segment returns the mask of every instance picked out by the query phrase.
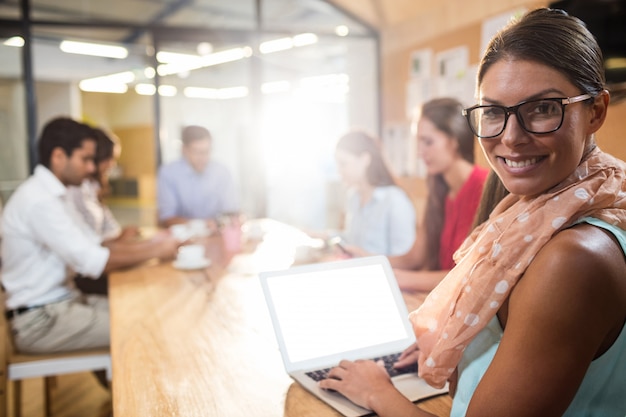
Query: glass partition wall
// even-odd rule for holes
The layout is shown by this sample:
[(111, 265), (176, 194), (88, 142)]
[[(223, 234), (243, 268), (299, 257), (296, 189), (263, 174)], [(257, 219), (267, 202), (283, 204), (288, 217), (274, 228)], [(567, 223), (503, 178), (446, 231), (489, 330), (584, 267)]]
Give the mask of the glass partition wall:
[[(193, 123), (207, 127), (213, 134), (213, 157), (231, 168), (241, 195), (243, 213), (251, 217), (270, 217), (308, 228), (335, 227), (338, 219), (332, 190), (337, 182), (333, 148), (338, 137), (351, 127), (363, 128), (376, 134), (379, 130), (378, 38), (374, 30), (322, 0), (169, 0), (165, 1), (137, 0), (24, 0), (0, 4), (0, 28), (0, 42), (0, 140), (4, 147), (0, 161), (0, 182), (4, 198), (33, 169), (28, 157), (35, 141), (29, 146), (29, 122), (37, 136), (44, 123), (57, 115), (68, 115), (111, 131), (119, 137), (123, 148), (113, 185), (114, 203), (130, 201), (155, 210), (157, 167), (181, 156), (180, 128)], [(19, 40), (30, 41), (30, 54), (26, 54)], [(24, 66), (32, 65), (32, 84)], [(35, 104), (28, 106), (29, 91)]]

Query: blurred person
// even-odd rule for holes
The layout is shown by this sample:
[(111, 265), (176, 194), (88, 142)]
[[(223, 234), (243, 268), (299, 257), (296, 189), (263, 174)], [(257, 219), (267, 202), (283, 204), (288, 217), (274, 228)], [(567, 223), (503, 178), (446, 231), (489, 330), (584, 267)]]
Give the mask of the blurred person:
[(437, 98), (425, 103), (422, 107), (417, 124), (418, 156), (423, 160), (427, 170), (427, 184), (428, 194), (425, 212), (412, 250), (402, 256), (390, 259), (400, 286), (404, 290), (428, 291), (433, 289), (454, 265), (453, 254), (469, 234), (489, 170), (474, 164), (474, 136), (461, 113), (463, 106), (458, 100), (450, 98)]
[[(437, 98), (422, 104), (416, 126), (418, 157), (423, 160), (427, 170), (427, 200), (424, 215), (411, 249), (402, 255), (389, 257), (389, 259), (401, 289), (408, 291), (431, 291), (454, 265), (453, 254), (469, 234), (489, 170), (474, 164), (474, 148), (475, 138), (461, 112), (463, 106), (458, 100), (451, 98)], [(368, 254), (353, 248), (347, 249), (361, 256)]]
[[(419, 375), (433, 386), (442, 387), (448, 380), (453, 398), (451, 417), (528, 416), (622, 416), (626, 414), (626, 242), (626, 163), (598, 149), (594, 136), (606, 119), (610, 97), (605, 85), (602, 51), (583, 22), (561, 10), (535, 9), (500, 31), (489, 43), (480, 65), (477, 79), (478, 105), (463, 110), (493, 170), (510, 193), (495, 207), (488, 220), (475, 229), (456, 254), (457, 265), (429, 295), (421, 307), (410, 315), (418, 343), (406, 350), (396, 366), (419, 362)], [(432, 416), (407, 400), (393, 387), (385, 370), (371, 361), (342, 361), (319, 386), (339, 392), (382, 417)]]
[(61, 117), (50, 120), (44, 127), (38, 143), (39, 163), (30, 177), (18, 187), (6, 204), (2, 218), (3, 238), (1, 251), (3, 260), (2, 283), (6, 293), (5, 306), (17, 351), (38, 353), (68, 351), (109, 346), (109, 310), (107, 298), (99, 295), (83, 295), (73, 288), (72, 279), (77, 273), (94, 279), (113, 270), (130, 267), (153, 258), (169, 259), (175, 256), (179, 242), (166, 232), (159, 233), (149, 240), (125, 248), (106, 247), (101, 244), (101, 237), (78, 216), (67, 198), (67, 186), (78, 186), (95, 171), (96, 138), (90, 127), (69, 118)]
[[(80, 186), (71, 185), (67, 187), (67, 195), (70, 202), (89, 227), (101, 237), (101, 242), (104, 246), (119, 245), (134, 245), (133, 240), (139, 237), (139, 228), (135, 226), (127, 226), (122, 228), (107, 205), (102, 201), (110, 189), (109, 180), (110, 170), (114, 167), (121, 151), (121, 147), (118, 140), (112, 134), (108, 134), (99, 128), (92, 128), (96, 141), (96, 149), (94, 161), (95, 171), (83, 181)], [(96, 294), (108, 294), (108, 276), (104, 274), (96, 280), (78, 275), (74, 279), (77, 288), (83, 293)]]
[(415, 208), (407, 195), (396, 183), (384, 161), (380, 145), (375, 138), (364, 132), (355, 130), (347, 133), (340, 138), (336, 146), (335, 157), (341, 179), (349, 187), (344, 228), (341, 235), (346, 244), (374, 254), (393, 255), (403, 254), (410, 249), (415, 238)]
[(234, 214), (240, 212), (240, 204), (234, 181), (227, 167), (220, 163), (211, 159), (212, 136), (208, 130), (201, 126), (190, 125), (185, 127), (182, 131), (182, 157), (178, 160), (161, 167), (158, 174), (158, 216), (159, 224), (164, 227), (199, 219), (205, 220), (208, 228), (215, 230), (218, 218), (222, 215)]
[(118, 140), (112, 134), (108, 134), (100, 128), (93, 128), (94, 134), (96, 139), (95, 170), (89, 177), (84, 180), (80, 186), (69, 186), (67, 192), (70, 200), (83, 217), (86, 223), (103, 238), (103, 243), (119, 239), (136, 238), (139, 233), (137, 226), (129, 226), (122, 228), (107, 205), (104, 203), (104, 199), (109, 192), (109, 174), (114, 167), (121, 151), (121, 147)]

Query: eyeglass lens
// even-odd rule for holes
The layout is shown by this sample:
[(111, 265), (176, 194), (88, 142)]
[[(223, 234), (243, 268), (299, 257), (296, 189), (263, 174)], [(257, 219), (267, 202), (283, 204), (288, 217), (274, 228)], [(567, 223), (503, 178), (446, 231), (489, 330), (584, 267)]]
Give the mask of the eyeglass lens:
[[(537, 100), (524, 103), (511, 110), (515, 113), (522, 128), (531, 133), (548, 133), (556, 130), (561, 126), (563, 115), (563, 106), (560, 102), (553, 100)], [(477, 136), (482, 137), (494, 137), (500, 135), (504, 130), (508, 117), (506, 108), (501, 106), (484, 106), (475, 108), (470, 111), (469, 118), (471, 126)]]

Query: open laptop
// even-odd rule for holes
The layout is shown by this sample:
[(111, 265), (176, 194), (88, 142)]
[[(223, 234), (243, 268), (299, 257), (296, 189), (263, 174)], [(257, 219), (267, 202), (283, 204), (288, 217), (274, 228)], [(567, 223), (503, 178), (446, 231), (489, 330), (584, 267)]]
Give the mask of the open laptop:
[[(261, 283), (285, 367), (288, 374), (305, 388), (346, 416), (363, 416), (373, 413), (353, 403), (340, 394), (319, 388), (317, 380), (325, 378), (325, 372), (336, 365), (343, 359), (376, 359), (399, 354), (416, 340), (408, 317), (408, 313), (400, 291), (387, 258), (383, 256), (372, 256), (332, 262), (305, 265), (283, 270), (260, 273)], [(408, 399), (414, 401), (447, 392), (447, 388), (437, 390), (418, 377), (415, 366), (410, 372), (392, 376), (393, 383)], [(394, 362), (393, 356), (388, 362)]]

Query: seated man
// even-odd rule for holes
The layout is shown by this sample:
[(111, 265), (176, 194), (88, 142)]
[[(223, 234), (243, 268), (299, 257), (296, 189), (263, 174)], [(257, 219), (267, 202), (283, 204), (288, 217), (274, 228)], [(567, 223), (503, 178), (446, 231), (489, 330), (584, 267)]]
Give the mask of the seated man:
[(158, 177), (158, 207), (159, 225), (166, 227), (179, 223), (184, 223), (192, 219), (201, 219), (206, 220), (209, 227), (214, 227), (219, 215), (236, 213), (240, 210), (239, 201), (231, 174), (225, 166), (218, 162), (210, 160), (211, 143), (212, 137), (206, 128), (199, 126), (186, 126), (182, 132), (182, 158), (167, 165), (161, 167)]
[(129, 267), (155, 257), (170, 258), (175, 255), (179, 242), (166, 232), (131, 247), (101, 246), (101, 239), (82, 219), (72, 207), (66, 196), (68, 185), (78, 185), (94, 171), (95, 137), (92, 128), (68, 118), (58, 118), (51, 121), (44, 127), (38, 145), (39, 162), (32, 176), (19, 186), (6, 204), (2, 218), (2, 257), (3, 261), (2, 282), (6, 292), (6, 315), (13, 331), (16, 347), (19, 351), (38, 353), (105, 347), (109, 345), (109, 311), (107, 297), (95, 295), (83, 295), (72, 287), (72, 279), (77, 274), (94, 278), (118, 268)]

